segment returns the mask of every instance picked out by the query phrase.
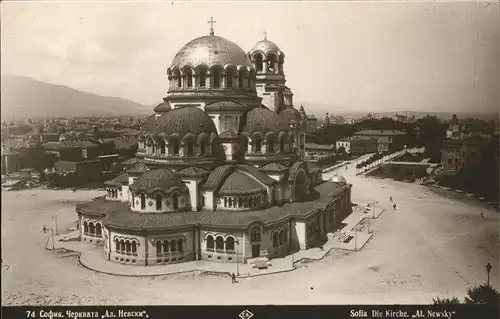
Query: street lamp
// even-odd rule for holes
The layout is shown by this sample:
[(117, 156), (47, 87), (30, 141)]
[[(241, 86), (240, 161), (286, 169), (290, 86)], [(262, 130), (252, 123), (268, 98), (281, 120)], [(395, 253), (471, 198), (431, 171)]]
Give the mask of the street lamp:
[(491, 272), (492, 267), (490, 263), (487, 263), (485, 267), (487, 272), (487, 284), (489, 287), (490, 270)]
[(57, 216), (55, 215), (51, 217), (53, 218), (51, 219), (55, 219), (55, 223), (56, 235), (59, 235), (58, 230), (58, 223)]

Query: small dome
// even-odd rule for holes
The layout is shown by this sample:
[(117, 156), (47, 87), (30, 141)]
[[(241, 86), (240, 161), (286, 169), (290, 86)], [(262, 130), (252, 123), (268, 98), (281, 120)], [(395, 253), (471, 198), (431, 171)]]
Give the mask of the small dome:
[(270, 51), (279, 52), (281, 53), (281, 51), (279, 47), (273, 42), (266, 39), (265, 39), (256, 43), (252, 49), (251, 52), (252, 53), (256, 51), (260, 51), (266, 53)]
[(236, 66), (243, 65), (249, 69), (253, 67), (245, 53), (238, 45), (222, 37), (210, 35), (197, 38), (184, 45), (178, 52), (174, 58), (171, 65), (170, 69), (177, 68), (181, 69), (185, 66), (189, 66), (194, 68), (200, 65), (205, 65), (206, 67), (210, 67), (216, 65), (223, 67), (228, 64)]
[(346, 184), (347, 182), (345, 178), (343, 176), (339, 175), (336, 175), (334, 176), (330, 179), (332, 182)]
[(129, 187), (132, 192), (137, 193), (143, 192), (147, 194), (152, 194), (156, 192), (160, 192), (164, 194), (169, 194), (174, 191), (178, 191), (182, 193), (188, 193), (189, 191), (187, 187), (183, 182), (181, 178), (176, 175), (175, 173), (170, 170), (161, 168), (162, 169), (153, 169), (148, 171), (136, 179), (134, 183)]
[(268, 132), (277, 132), (290, 130), (287, 119), (263, 106), (251, 109), (246, 115), (246, 120), (244, 128), (242, 133), (252, 134), (256, 132), (260, 132), (264, 134)]
[(279, 114), (285, 118), (288, 122), (293, 121), (291, 120), (301, 122), (303, 119), (300, 113), (296, 109), (292, 107), (288, 107), (288, 108), (283, 109)]
[(164, 102), (159, 104), (154, 108), (154, 112), (166, 112), (171, 110), (171, 108), (170, 103), (166, 102)]
[(261, 193), (266, 191), (265, 187), (264, 187), (259, 183), (251, 177), (246, 174), (237, 171), (230, 174), (226, 179), (222, 185), (218, 193), (221, 195), (249, 195)]
[(191, 133), (197, 135), (204, 132), (209, 135), (212, 133), (217, 133), (215, 125), (211, 118), (203, 111), (195, 107), (186, 106), (184, 107), (177, 108), (167, 112), (158, 118), (154, 124), (155, 127), (148, 132), (152, 133), (163, 133), (168, 136), (174, 134), (178, 134), (180, 138), (184, 137), (187, 133)]

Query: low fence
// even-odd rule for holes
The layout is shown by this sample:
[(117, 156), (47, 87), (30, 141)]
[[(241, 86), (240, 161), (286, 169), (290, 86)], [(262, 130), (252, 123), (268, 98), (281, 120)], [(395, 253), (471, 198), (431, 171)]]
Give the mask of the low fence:
[(387, 155), (380, 159), (375, 161), (368, 165), (361, 168), (356, 168), (356, 175), (365, 174), (372, 170), (377, 168), (384, 163), (393, 159), (399, 157), (403, 155), (407, 152), (406, 148), (405, 150), (401, 150), (391, 154)]

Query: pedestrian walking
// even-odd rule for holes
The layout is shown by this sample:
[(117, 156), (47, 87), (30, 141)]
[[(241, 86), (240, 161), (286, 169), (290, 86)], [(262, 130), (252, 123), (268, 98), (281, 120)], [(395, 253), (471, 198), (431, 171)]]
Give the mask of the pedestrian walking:
[(46, 226), (42, 226), (44, 227), (42, 229), (44, 233), (47, 233), (48, 229), (47, 230)]
[(394, 202), (393, 207), (393, 209), (396, 210), (396, 204)]
[(391, 195), (390, 198), (391, 203), (393, 200)]
[(232, 275), (231, 273), (232, 283), (236, 283), (237, 281), (236, 280), (236, 276), (233, 272)]
[(481, 214), (481, 219), (484, 220), (484, 215), (482, 211)]

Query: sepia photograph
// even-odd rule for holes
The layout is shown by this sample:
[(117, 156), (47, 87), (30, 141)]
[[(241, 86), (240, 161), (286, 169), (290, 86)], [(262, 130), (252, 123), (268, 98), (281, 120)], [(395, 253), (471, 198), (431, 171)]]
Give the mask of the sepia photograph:
[[(494, 1), (3, 1), (1, 5), (1, 204), (2, 310), (23, 309), (19, 318), (86, 318), (95, 316), (71, 306), (209, 306), (418, 305), (454, 307), (483, 304), (499, 311), (499, 223), (500, 2)], [(437, 313), (380, 312), (349, 308), (345, 318), (433, 318)], [(271, 318), (252, 308), (242, 308), (229, 319)], [(115, 318), (166, 318), (133, 311), (119, 310)], [(64, 312), (46, 315), (42, 307), (65, 306)], [(107, 310), (98, 307), (100, 319), (107, 317)]]

